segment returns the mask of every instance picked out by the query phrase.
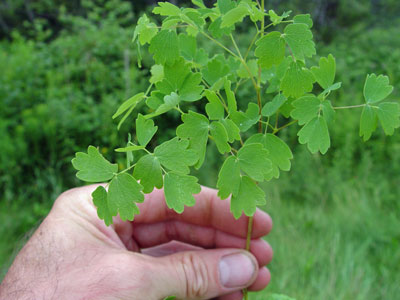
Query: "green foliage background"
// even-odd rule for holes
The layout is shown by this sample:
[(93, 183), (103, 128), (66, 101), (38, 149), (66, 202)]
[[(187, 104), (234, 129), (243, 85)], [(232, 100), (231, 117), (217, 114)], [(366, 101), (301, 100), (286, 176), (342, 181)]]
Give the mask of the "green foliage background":
[[(130, 42), (138, 14), (149, 7), (150, 1), (99, 0), (95, 1), (13, 1), (3, 1), (0, 5), (0, 264), (0, 279), (26, 236), (48, 212), (55, 198), (64, 190), (79, 185), (70, 162), (76, 151), (86, 151), (88, 144), (101, 145), (101, 151), (109, 160), (124, 162), (124, 157), (107, 150), (125, 145), (128, 133), (127, 124), (118, 132), (111, 116), (122, 101), (146, 88), (149, 59), (144, 53), (143, 68), (137, 67), (137, 50)], [(266, 209), (274, 219), (275, 229), (268, 239), (276, 253), (270, 267), (273, 277), (270, 287), (261, 295), (254, 295), (253, 299), (262, 299), (268, 293), (283, 293), (298, 299), (396, 299), (400, 293), (398, 266), (400, 262), (400, 134), (388, 138), (380, 131), (365, 145), (358, 135), (358, 122), (361, 111), (352, 110), (337, 114), (337, 125), (331, 133), (333, 146), (326, 156), (310, 154), (304, 145), (295, 147), (292, 171), (264, 186), (268, 196)], [(380, 1), (367, 0), (347, 1), (343, 0), (283, 1), (271, 0), (266, 7), (281, 13), (286, 10), (313, 14), (314, 30), (320, 55), (334, 54), (337, 59), (338, 80), (343, 82), (343, 90), (332, 100), (337, 106), (362, 102), (362, 87), (367, 73), (387, 74), (395, 88), (391, 99), (400, 99), (400, 3), (394, 0)], [(217, 159), (210, 150), (205, 165), (198, 173), (202, 184), (215, 187)], [(159, 125), (165, 140), (171, 137), (179, 116), (171, 115)], [(248, 43), (251, 29), (243, 25), (239, 42)], [(293, 146), (297, 141), (295, 129), (283, 132)], [(182, 5), (190, 1), (178, 1)]]

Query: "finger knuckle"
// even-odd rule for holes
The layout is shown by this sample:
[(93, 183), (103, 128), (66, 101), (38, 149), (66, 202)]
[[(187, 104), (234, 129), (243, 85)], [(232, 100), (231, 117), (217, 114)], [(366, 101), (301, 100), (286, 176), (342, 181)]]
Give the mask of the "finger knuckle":
[(209, 286), (210, 278), (206, 262), (202, 258), (197, 255), (193, 253), (187, 252), (182, 257), (181, 265), (184, 285), (186, 286), (186, 294), (187, 298), (201, 298), (205, 296), (208, 290)]

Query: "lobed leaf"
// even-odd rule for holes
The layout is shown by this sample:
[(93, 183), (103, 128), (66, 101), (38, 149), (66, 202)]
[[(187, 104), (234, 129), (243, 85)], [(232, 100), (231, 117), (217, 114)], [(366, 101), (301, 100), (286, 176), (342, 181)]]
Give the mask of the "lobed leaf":
[(112, 164), (103, 157), (99, 152), (97, 148), (93, 146), (89, 146), (88, 149), (87, 154), (82, 152), (77, 152), (75, 158), (71, 160), (73, 166), (78, 172), (76, 175), (80, 180), (88, 182), (103, 182), (113, 178), (115, 174), (118, 170), (118, 164)]

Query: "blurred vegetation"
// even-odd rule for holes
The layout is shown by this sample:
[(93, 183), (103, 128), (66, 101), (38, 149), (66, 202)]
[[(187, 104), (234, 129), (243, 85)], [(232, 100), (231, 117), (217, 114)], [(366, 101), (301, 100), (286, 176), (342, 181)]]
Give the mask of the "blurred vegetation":
[[(0, 3), (0, 264), (0, 279), (5, 272), (15, 250), (23, 243), (23, 238), (48, 212), (54, 200), (62, 191), (81, 184), (75, 177), (70, 161), (76, 151), (83, 151), (89, 145), (98, 145), (105, 156), (122, 164), (124, 158), (109, 150), (125, 144), (130, 128), (128, 122), (118, 133), (111, 117), (121, 101), (147, 87), (149, 57), (144, 53), (142, 69), (137, 66), (137, 49), (130, 43), (137, 16), (155, 1), (92, 0), (71, 1), (61, 0), (53, 1), (5, 0)], [(275, 228), (269, 239), (275, 251), (275, 258), (270, 267), (273, 275), (272, 283), (265, 293), (283, 293), (301, 299), (396, 299), (400, 293), (399, 279), (400, 251), (400, 134), (387, 138), (380, 131), (365, 145), (358, 136), (358, 122), (361, 110), (338, 112), (335, 128), (332, 132), (332, 149), (325, 156), (309, 154), (305, 146), (295, 146), (293, 170), (265, 186), (269, 196), (267, 208), (275, 221)], [(310, 12), (314, 20), (314, 30), (320, 56), (331, 53), (337, 58), (338, 80), (343, 82), (343, 89), (330, 98), (337, 106), (361, 102), (363, 84), (367, 73), (387, 73), (396, 89), (391, 99), (400, 99), (400, 2), (396, 0), (310, 0), (270, 0), (267, 7), (278, 11)], [(206, 164), (197, 174), (204, 185), (215, 186), (216, 179), (215, 166), (220, 164), (210, 151)], [(173, 123), (180, 121), (173, 114), (159, 125), (164, 135), (160, 139), (168, 138)], [(297, 145), (295, 126), (281, 134), (292, 145)], [(251, 31), (243, 25), (239, 39), (244, 44), (252, 38)], [(213, 46), (203, 44), (209, 51)], [(182, 5), (190, 1), (178, 1)]]

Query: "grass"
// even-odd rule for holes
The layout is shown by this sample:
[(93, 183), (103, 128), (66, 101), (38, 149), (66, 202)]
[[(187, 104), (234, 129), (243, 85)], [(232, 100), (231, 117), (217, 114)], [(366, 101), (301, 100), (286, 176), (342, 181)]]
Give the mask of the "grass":
[(270, 203), (266, 209), (271, 215), (274, 221), (274, 230), (267, 239), (274, 249), (274, 261), (269, 265), (272, 275), (272, 280), (269, 287), (261, 293), (251, 295), (251, 300), (265, 300), (270, 293), (285, 294), (298, 300), (321, 299), (350, 300), (380, 299), (391, 300), (399, 299), (400, 291), (400, 224), (399, 211), (386, 207), (385, 201), (378, 189), (367, 186), (365, 182), (349, 181), (336, 184), (336, 188), (330, 196), (331, 202), (321, 202), (325, 190), (320, 186), (321, 198), (302, 201), (285, 197), (285, 192), (280, 189), (280, 185), (271, 184), (266, 188), (270, 195)]

